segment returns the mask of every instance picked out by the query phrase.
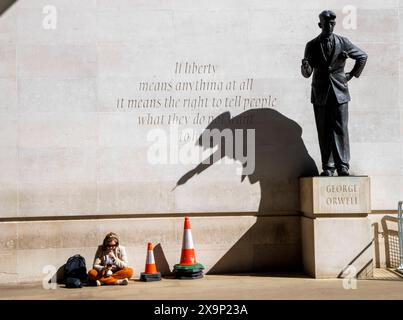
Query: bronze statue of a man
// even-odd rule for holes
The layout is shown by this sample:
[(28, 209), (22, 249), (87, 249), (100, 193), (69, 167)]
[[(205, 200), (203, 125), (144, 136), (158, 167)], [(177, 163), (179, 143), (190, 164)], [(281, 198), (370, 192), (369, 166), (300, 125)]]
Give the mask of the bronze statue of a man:
[[(314, 106), (314, 111), (321, 154), (322, 166), (323, 171), (320, 176), (333, 176), (336, 169), (339, 176), (348, 176), (350, 155), (348, 129), (348, 102), (350, 98), (347, 82), (354, 77), (358, 78), (363, 70), (367, 60), (367, 54), (352, 43), (346, 38), (333, 33), (336, 16), (331, 10), (326, 10), (319, 14), (319, 26), (322, 30), (321, 34), (306, 44), (304, 59), (302, 59), (301, 72), (305, 78), (309, 78), (313, 72), (311, 101)], [(348, 57), (355, 60), (355, 65), (349, 73), (344, 72), (345, 62)]]

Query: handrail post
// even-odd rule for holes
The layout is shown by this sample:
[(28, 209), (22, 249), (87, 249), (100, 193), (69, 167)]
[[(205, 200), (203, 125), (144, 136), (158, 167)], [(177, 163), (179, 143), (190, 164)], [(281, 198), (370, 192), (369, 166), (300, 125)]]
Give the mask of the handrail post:
[(402, 209), (403, 201), (399, 201), (398, 204), (398, 230), (399, 242), (400, 260), (400, 264), (396, 271), (403, 272), (403, 224)]

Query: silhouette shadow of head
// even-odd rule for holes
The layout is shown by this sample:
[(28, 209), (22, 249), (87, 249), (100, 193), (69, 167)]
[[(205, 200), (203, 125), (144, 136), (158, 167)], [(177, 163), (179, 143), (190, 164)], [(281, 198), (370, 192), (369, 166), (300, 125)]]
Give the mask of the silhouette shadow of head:
[(270, 214), (270, 212), (289, 211), (299, 211), (299, 185), (298, 178), (304, 176), (314, 176), (319, 174), (315, 163), (308, 153), (301, 137), (302, 129), (296, 122), (286, 117), (277, 111), (269, 108), (248, 110), (232, 118), (229, 112), (225, 112), (214, 118), (200, 136), (196, 143), (204, 149), (217, 148), (210, 157), (182, 176), (177, 182), (177, 186), (183, 185), (195, 175), (200, 174), (222, 158), (227, 157), (242, 163), (242, 168), (241, 182), (247, 177), (251, 184), (259, 182), (261, 190), (261, 198), (258, 213)]

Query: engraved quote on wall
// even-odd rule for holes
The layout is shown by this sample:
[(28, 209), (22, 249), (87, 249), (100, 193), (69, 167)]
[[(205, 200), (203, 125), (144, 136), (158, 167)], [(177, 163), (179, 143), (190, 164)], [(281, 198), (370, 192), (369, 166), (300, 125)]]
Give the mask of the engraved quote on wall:
[[(138, 81), (136, 89), (137, 93), (130, 96), (116, 98), (116, 110), (137, 112), (137, 119), (136, 123), (141, 126), (177, 125), (193, 127), (198, 125), (205, 126), (212, 122), (219, 112), (230, 111), (237, 113), (256, 108), (275, 108), (278, 103), (278, 98), (270, 93), (253, 95), (255, 79), (250, 77), (239, 79), (218, 79), (219, 66), (211, 63), (201, 64), (194, 62), (178, 62), (172, 66), (172, 77), (166, 81), (156, 78)], [(244, 118), (245, 122), (251, 124), (252, 119)], [(242, 121), (242, 117), (238, 117), (238, 121)], [(221, 75), (226, 73), (222, 70)]]

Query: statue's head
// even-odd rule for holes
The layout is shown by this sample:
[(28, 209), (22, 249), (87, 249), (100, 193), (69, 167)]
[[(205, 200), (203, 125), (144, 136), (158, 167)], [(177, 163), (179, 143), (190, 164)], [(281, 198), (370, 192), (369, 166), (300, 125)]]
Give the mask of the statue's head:
[(319, 20), (320, 20), (318, 24), (319, 26), (322, 30), (322, 34), (328, 36), (332, 34), (336, 23), (335, 18), (336, 20), (336, 15), (333, 11), (329, 10), (323, 10), (319, 15)]

